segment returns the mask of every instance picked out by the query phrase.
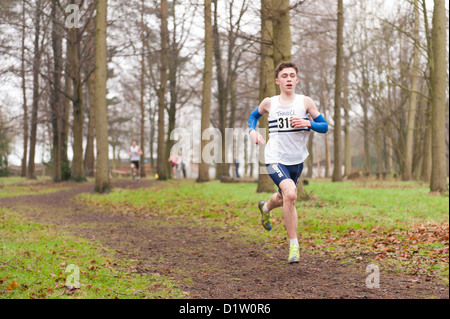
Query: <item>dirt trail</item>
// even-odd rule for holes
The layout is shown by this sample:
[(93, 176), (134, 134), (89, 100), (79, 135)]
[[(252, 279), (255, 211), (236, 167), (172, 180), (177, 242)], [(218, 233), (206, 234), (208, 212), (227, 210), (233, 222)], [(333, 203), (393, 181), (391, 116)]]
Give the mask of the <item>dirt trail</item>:
[[(257, 299), (352, 298), (387, 298), (391, 299), (430, 298), (449, 298), (448, 285), (441, 285), (411, 276), (393, 273), (380, 269), (380, 288), (370, 289), (366, 287), (366, 264), (344, 265), (330, 258), (320, 257), (301, 250), (301, 262), (290, 266), (286, 262), (287, 246), (268, 248), (263, 245), (244, 238), (245, 234), (227, 231), (221, 228), (201, 227), (192, 225), (186, 220), (167, 220), (163, 218), (131, 216), (120, 213), (106, 213), (70, 199), (75, 195), (93, 191), (93, 184), (62, 183), (61, 191), (39, 195), (32, 195), (0, 199), (0, 206), (11, 208), (33, 220), (42, 223), (53, 223), (65, 228), (77, 235), (97, 240), (107, 247), (118, 250), (119, 257), (135, 259), (140, 260), (139, 271), (166, 275), (174, 280), (182, 291), (187, 293), (187, 297), (197, 299), (203, 298), (214, 299), (230, 298)], [(113, 181), (113, 187), (128, 188), (149, 187), (149, 191), (158, 182), (144, 180), (139, 183), (130, 181)]]

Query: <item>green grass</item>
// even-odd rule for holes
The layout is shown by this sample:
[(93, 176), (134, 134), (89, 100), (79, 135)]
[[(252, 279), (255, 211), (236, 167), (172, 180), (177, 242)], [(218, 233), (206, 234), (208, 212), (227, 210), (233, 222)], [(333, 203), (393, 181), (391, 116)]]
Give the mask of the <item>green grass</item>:
[[(303, 248), (318, 253), (327, 253), (346, 262), (361, 262), (362, 258), (369, 258), (390, 268), (410, 273), (441, 277), (448, 282), (448, 240), (449, 200), (448, 196), (431, 195), (427, 186), (419, 183), (411, 182), (349, 182), (335, 183), (313, 180), (305, 188), (311, 196), (311, 200), (295, 204), (299, 215), (299, 231)], [(216, 181), (200, 184), (184, 180), (161, 183), (155, 188), (131, 190), (116, 189), (107, 195), (82, 194), (80, 199), (109, 211), (120, 211), (125, 213), (151, 215), (172, 219), (186, 220), (203, 225), (206, 223), (248, 235), (253, 240), (262, 240), (268, 245), (285, 242), (286, 233), (284, 229), (281, 209), (274, 209), (273, 228), (271, 232), (264, 231), (260, 225), (259, 214), (256, 203), (260, 200), (267, 200), (271, 194), (266, 193), (256, 194), (256, 184), (244, 183), (221, 183)]]
[(323, 205), (320, 210), (322, 216), (327, 216), (331, 219), (346, 219), (364, 221), (364, 224), (374, 224), (386, 226), (410, 226), (416, 223), (431, 222), (448, 222), (448, 197), (435, 196), (429, 194), (429, 188), (409, 182), (383, 183), (375, 182), (365, 186), (356, 184), (352, 182), (338, 183), (317, 183), (313, 182), (307, 187), (307, 191), (312, 192)]
[(62, 187), (50, 188), (49, 187), (43, 188), (36, 185), (25, 186), (19, 185), (17, 186), (5, 186), (1, 188), (0, 189), (0, 198), (11, 197), (13, 197), (25, 195), (37, 195), (65, 190)]
[[(19, 217), (17, 213), (0, 208), (0, 298), (26, 299), (33, 298), (43, 299), (70, 298), (124, 298), (128, 299), (139, 298), (184, 298), (182, 292), (174, 286), (173, 282), (164, 276), (143, 272), (138, 274), (139, 261), (131, 260), (117, 260), (114, 256), (114, 252), (106, 249), (97, 243), (67, 235), (55, 226), (45, 225), (29, 222)], [(75, 265), (79, 271), (79, 289), (69, 289), (66, 285), (66, 280), (69, 279), (68, 286), (73, 288), (75, 281), (69, 278), (78, 274), (68, 265)]]
[(9, 197), (13, 197), (25, 195), (43, 194), (63, 190), (63, 188), (59, 187), (42, 187), (41, 183), (50, 183), (50, 177), (40, 177), (36, 179), (27, 179), (23, 177), (0, 177), (0, 198)]
[(18, 185), (26, 185), (39, 183), (44, 182), (50, 182), (51, 180), (50, 176), (37, 177), (37, 179), (28, 179), (24, 177), (16, 177), (12, 176), (14, 177), (0, 177), (0, 187), (2, 186), (15, 184)]

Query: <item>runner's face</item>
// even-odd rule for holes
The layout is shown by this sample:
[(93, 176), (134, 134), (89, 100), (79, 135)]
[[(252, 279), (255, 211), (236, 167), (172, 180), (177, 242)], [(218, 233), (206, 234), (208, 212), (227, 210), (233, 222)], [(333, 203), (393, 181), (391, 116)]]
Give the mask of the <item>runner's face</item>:
[(276, 80), (276, 84), (280, 86), (280, 90), (283, 92), (289, 93), (291, 92), (295, 92), (295, 89), (296, 85), (299, 81), (299, 79), (294, 68), (286, 68), (281, 71), (280, 71)]

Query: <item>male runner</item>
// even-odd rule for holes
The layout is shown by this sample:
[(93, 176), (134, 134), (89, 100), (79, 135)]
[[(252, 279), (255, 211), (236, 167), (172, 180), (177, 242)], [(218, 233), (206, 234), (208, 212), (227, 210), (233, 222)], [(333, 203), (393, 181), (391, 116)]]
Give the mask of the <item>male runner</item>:
[(140, 156), (142, 155), (142, 151), (140, 147), (137, 144), (136, 140), (133, 140), (131, 145), (129, 149), (129, 154), (131, 163), (130, 165), (132, 172), (132, 179), (134, 180), (137, 173), (138, 173), (138, 177), (137, 180), (140, 181), (140, 177), (139, 166)]
[[(263, 114), (268, 113), (269, 139), (265, 149), (265, 162), (268, 173), (278, 188), (278, 192), (272, 195), (267, 202), (259, 201), (259, 207), (261, 214), (263, 227), (267, 230), (271, 230), (271, 210), (281, 206), (290, 242), (290, 246), (288, 262), (293, 263), (299, 262), (299, 245), (297, 237), (298, 229), (298, 216), (295, 206), (297, 195), (297, 184), (303, 168), (303, 163), (309, 154), (307, 148), (308, 137), (311, 129), (320, 133), (327, 133), (328, 125), (323, 116), (319, 113), (315, 104), (310, 97), (296, 94), (295, 89), (299, 81), (297, 64), (290, 62), (283, 62), (275, 70), (275, 82), (280, 88), (280, 95), (264, 99), (261, 103), (251, 114), (249, 118), (249, 133), (254, 144), (266, 144), (265, 140), (256, 130), (257, 121)], [(310, 121), (308, 115), (312, 117), (314, 121)]]

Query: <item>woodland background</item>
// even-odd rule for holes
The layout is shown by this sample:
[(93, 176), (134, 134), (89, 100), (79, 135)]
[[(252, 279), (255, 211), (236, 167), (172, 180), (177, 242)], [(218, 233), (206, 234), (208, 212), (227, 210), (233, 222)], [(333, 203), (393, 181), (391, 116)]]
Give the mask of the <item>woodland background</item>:
[[(448, 192), (449, 140), (448, 53), (448, 1), (328, 0), (315, 1), (263, 0), (259, 1), (239, 0), (148, 0), (110, 1), (102, 0), (3, 0), (0, 6), (0, 176), (15, 173), (33, 180), (42, 163), (46, 166), (54, 182), (68, 180), (83, 181), (95, 171), (96, 191), (103, 192), (110, 188), (110, 173), (118, 170), (122, 162), (128, 163), (128, 149), (132, 139), (136, 139), (144, 152), (141, 161), (149, 164), (150, 172), (142, 165), (141, 175), (157, 173), (158, 179), (172, 178), (167, 160), (174, 142), (169, 136), (176, 127), (189, 128), (200, 120), (202, 131), (212, 125), (224, 133), (226, 128), (246, 128), (249, 114), (263, 98), (276, 94), (273, 71), (279, 61), (294, 60), (300, 68), (298, 92), (312, 97), (329, 124), (330, 130), (326, 135), (312, 134), (308, 143), (310, 154), (304, 170), (306, 177), (329, 177), (335, 182), (357, 175), (375, 175), (379, 178), (397, 177), (406, 180), (417, 179), (429, 183), (431, 191)], [(246, 176), (258, 176), (258, 192), (272, 185), (267, 175), (258, 175), (254, 149), (246, 141), (242, 151), (222, 149), (223, 159), (230, 151), (237, 157)], [(195, 177), (199, 182), (230, 175), (230, 165), (223, 160), (215, 166), (212, 177), (208, 163), (199, 163)], [(268, 124), (264, 116), (260, 121), (260, 128)], [(205, 146), (209, 141), (192, 141)]]

